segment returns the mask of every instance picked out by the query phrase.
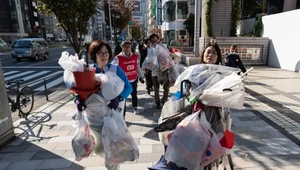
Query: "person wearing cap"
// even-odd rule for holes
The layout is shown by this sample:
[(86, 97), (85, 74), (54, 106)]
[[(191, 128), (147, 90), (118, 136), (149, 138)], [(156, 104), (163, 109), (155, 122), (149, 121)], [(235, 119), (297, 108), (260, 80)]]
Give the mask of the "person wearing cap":
[[(139, 58), (137, 54), (131, 52), (131, 42), (129, 41), (123, 41), (121, 47), (122, 47), (122, 51), (120, 54), (116, 55), (112, 63), (120, 66), (123, 70), (127, 76), (128, 79), (132, 86), (133, 91), (132, 91), (131, 95), (132, 99), (132, 103), (134, 114), (138, 114), (138, 107), (137, 88), (138, 78), (142, 84), (143, 82), (144, 84), (144, 75), (140, 67), (139, 62)], [(124, 117), (125, 117), (126, 108), (125, 106)]]

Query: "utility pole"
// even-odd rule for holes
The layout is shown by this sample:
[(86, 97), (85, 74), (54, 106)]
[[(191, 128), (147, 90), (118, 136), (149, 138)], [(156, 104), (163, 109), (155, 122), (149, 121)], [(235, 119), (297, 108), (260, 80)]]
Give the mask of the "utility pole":
[[(201, 12), (200, 14), (202, 4), (202, 0), (195, 0), (195, 20), (194, 37), (194, 51), (195, 57), (199, 57), (199, 45), (200, 29), (200, 20), (199, 16), (201, 16)], [(202, 17), (202, 23), (204, 19)]]

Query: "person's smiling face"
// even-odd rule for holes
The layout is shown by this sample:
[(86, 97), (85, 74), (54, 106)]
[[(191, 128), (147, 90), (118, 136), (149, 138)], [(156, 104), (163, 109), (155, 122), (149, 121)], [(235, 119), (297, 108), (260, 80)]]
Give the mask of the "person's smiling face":
[(98, 63), (99, 68), (103, 68), (108, 62), (109, 58), (109, 53), (107, 48), (105, 47), (107, 46), (102, 46), (100, 50), (96, 53), (97, 65)]

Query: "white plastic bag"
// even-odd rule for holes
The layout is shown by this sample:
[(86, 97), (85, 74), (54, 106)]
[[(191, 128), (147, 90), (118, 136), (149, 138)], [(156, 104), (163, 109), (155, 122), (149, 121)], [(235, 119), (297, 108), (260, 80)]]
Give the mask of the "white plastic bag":
[(202, 157), (206, 150), (209, 144), (211, 138), (208, 129), (210, 128), (210, 124), (207, 121), (204, 112), (201, 112), (201, 118), (199, 119), (200, 110), (195, 113), (186, 117), (183, 121), (178, 124), (170, 141), (165, 155), (166, 160), (176, 163), (176, 165), (184, 167), (189, 169), (194, 170), (199, 168), (201, 163)]
[(58, 62), (63, 69), (66, 70), (73, 72), (83, 72), (84, 70), (84, 66), (85, 62), (84, 59), (81, 59), (79, 60), (77, 55), (73, 56), (74, 55), (69, 55), (69, 53), (65, 51), (63, 52), (62, 52), (61, 56)]
[(108, 71), (104, 74), (108, 77), (108, 80), (103, 82), (101, 86), (100, 93), (105, 99), (110, 100), (114, 99), (115, 98), (120, 95), (120, 93), (124, 90), (124, 86), (125, 84), (123, 80), (118, 76), (114, 73)]
[(244, 86), (241, 77), (236, 74), (237, 73), (232, 73), (216, 83), (210, 87), (204, 90), (202, 94), (199, 99), (200, 99), (202, 103), (209, 106), (222, 107), (238, 109), (242, 109), (243, 107), (245, 93), (244, 92)]
[(71, 88), (76, 87), (76, 85), (73, 73), (71, 71), (67, 70), (65, 70), (63, 74), (64, 82), (67, 88)]
[(107, 116), (103, 118), (104, 122), (104, 125), (102, 131), (102, 140), (106, 157), (105, 158), (108, 163), (114, 165), (122, 163), (126, 161), (133, 161), (139, 158), (139, 151), (137, 146), (131, 134), (130, 133), (122, 116), (118, 111), (112, 110), (111, 111), (108, 116)]
[(75, 159), (78, 161), (82, 160), (81, 159), (89, 157), (92, 153), (96, 145), (94, 137), (86, 121), (82, 116), (78, 121), (77, 124), (77, 129), (74, 136), (72, 140), (72, 148), (75, 155)]
[(142, 68), (145, 69), (154, 70), (158, 70), (159, 66), (158, 65), (158, 61), (156, 56), (150, 56), (148, 54), (142, 64)]
[(170, 54), (169, 50), (162, 45), (161, 44), (157, 44), (156, 49), (156, 53), (159, 66), (159, 70), (161, 71), (165, 71), (166, 70), (170, 67), (174, 65), (174, 62)]
[(92, 129), (101, 133), (103, 125), (103, 117), (107, 116), (110, 111), (110, 109), (107, 105), (105, 101), (102, 97), (97, 94), (93, 93), (95, 94), (90, 95), (85, 101), (86, 108), (84, 113), (84, 117), (85, 117), (91, 129)]

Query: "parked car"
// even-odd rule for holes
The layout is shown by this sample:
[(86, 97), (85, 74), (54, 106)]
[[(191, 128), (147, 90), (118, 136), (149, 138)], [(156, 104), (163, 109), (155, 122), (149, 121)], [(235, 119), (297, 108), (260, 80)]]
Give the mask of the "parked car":
[(7, 44), (4, 40), (0, 39), (0, 48), (6, 48), (7, 46)]
[(17, 61), (21, 61), (21, 60), (26, 58), (29, 59), (33, 59), (37, 61), (38, 60), (42, 57), (45, 59), (47, 59), (49, 54), (49, 50), (46, 39), (40, 38), (23, 38), (25, 39), (20, 39), (15, 42), (12, 46), (12, 50), (11, 55), (14, 59), (15, 57)]

